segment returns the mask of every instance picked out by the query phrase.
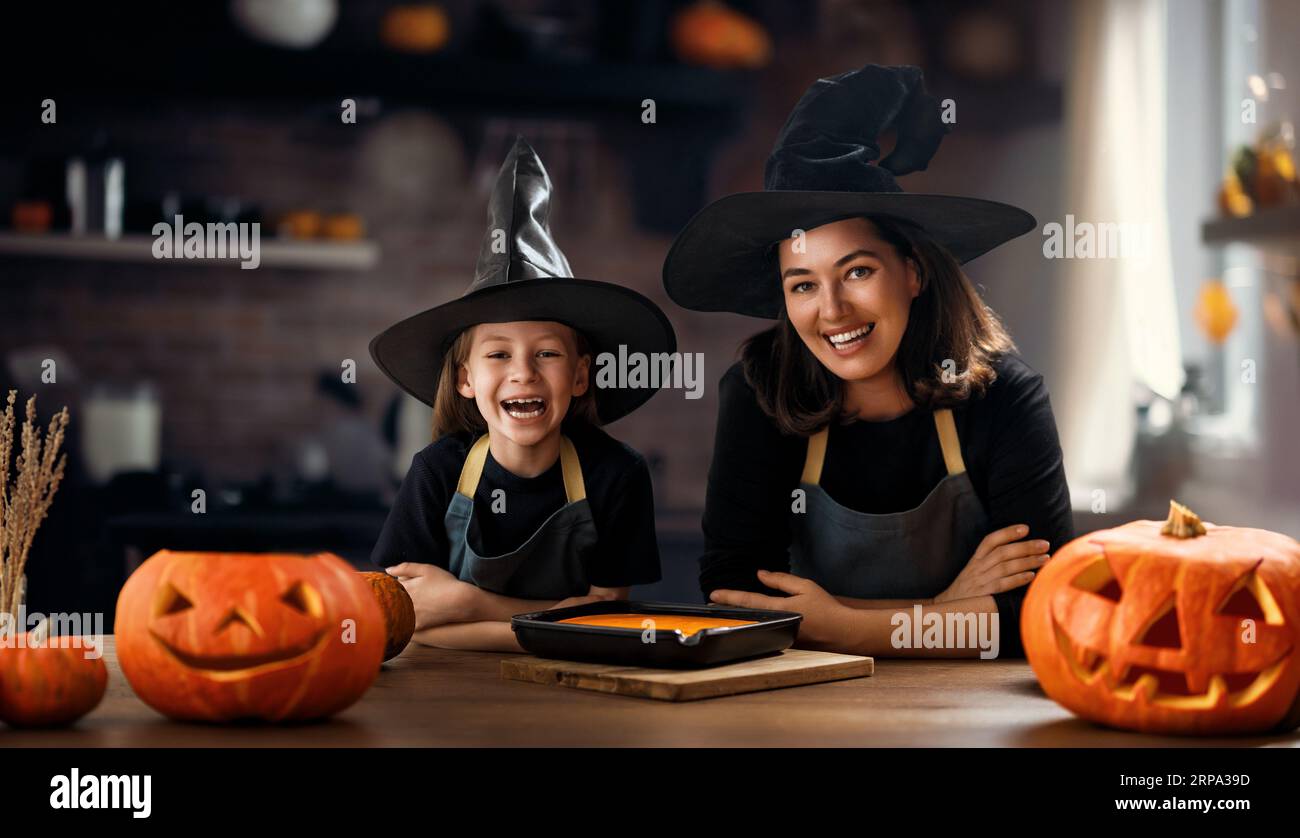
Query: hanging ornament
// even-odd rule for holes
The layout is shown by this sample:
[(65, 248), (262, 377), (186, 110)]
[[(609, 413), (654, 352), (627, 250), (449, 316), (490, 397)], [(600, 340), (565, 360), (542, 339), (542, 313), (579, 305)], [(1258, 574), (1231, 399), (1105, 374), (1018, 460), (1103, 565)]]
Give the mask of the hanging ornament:
[(1194, 312), (1196, 320), (1203, 333), (1213, 343), (1222, 344), (1236, 325), (1238, 312), (1227, 288), (1221, 280), (1214, 278), (1206, 281), (1202, 286), (1198, 295)]

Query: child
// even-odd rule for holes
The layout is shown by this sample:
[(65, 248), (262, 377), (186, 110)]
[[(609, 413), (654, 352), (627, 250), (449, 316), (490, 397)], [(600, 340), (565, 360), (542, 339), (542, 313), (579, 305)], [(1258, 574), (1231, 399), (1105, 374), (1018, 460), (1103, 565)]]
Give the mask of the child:
[(448, 648), (519, 651), (509, 624), (511, 615), (601, 599), (627, 598), (630, 585), (658, 581), (660, 574), (649, 472), (642, 456), (597, 427), (633, 411), (655, 394), (653, 389), (594, 388), (593, 358), (605, 351), (673, 352), (675, 333), (661, 309), (640, 294), (613, 284), (576, 279), (548, 229), (550, 181), (535, 151), (520, 137), (504, 163), (489, 203), (489, 224), (472, 284), (463, 297), (395, 324), (371, 342), (371, 354), (379, 367), (406, 391), (434, 407), (434, 442), (415, 456), (371, 559), (403, 582), (416, 607), (417, 642)]

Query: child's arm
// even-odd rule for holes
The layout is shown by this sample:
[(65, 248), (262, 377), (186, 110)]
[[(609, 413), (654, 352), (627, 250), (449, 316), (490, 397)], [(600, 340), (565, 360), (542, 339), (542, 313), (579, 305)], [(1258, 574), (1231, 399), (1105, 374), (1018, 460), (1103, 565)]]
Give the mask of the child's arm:
[[(510, 652), (522, 652), (508, 621), (509, 615), (501, 620), (483, 620), (472, 622), (450, 623), (417, 631), (413, 637), (414, 641), (425, 645), (449, 649)], [(539, 608), (527, 608), (511, 613), (523, 613), (528, 610), (544, 610), (549, 607), (565, 607), (591, 601), (626, 599), (631, 591), (629, 587), (607, 588), (591, 586), (587, 596), (571, 598), (548, 605), (543, 601), (513, 599), (477, 589), (481, 593), (489, 597), (494, 597), (505, 603), (542, 606)]]
[(413, 637), (414, 641), (424, 645), (448, 649), (502, 652), (524, 652), (518, 643), (509, 622), (485, 621), (464, 623), (451, 623), (417, 631)]
[(630, 587), (606, 588), (590, 586), (588, 595), (581, 597), (573, 597), (559, 601), (518, 599), (479, 589), (473, 594), (472, 619), (478, 621), (507, 621), (514, 615), (531, 612), (571, 606), (599, 600), (627, 599), (630, 593)]

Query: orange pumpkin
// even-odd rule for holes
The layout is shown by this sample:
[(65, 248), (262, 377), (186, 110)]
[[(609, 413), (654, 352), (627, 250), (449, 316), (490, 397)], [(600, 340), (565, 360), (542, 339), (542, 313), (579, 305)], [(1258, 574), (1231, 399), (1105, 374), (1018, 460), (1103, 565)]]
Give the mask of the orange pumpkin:
[(350, 213), (342, 213), (325, 216), (320, 231), (322, 236), (327, 239), (341, 241), (357, 241), (364, 237), (365, 230), (364, 223), (358, 215)]
[(19, 201), (13, 205), (11, 218), (14, 229), (20, 232), (35, 233), (47, 232), (51, 227), (53, 216), (53, 209), (48, 201)]
[(25, 645), (15, 645), (16, 639), (8, 639), (8, 645), (0, 649), (0, 720), (15, 726), (53, 726), (69, 724), (87, 714), (99, 704), (105, 694), (108, 675), (105, 663), (89, 639), (60, 637), (38, 642), (29, 635)]
[(383, 572), (368, 572), (361, 574), (370, 585), (383, 614), (386, 630), (386, 644), (383, 655), (383, 660), (389, 660), (402, 652), (411, 640), (415, 629), (415, 614), (412, 600), (405, 588), (395, 577)]
[(1204, 282), (1198, 294), (1194, 314), (1198, 324), (1208, 339), (1215, 344), (1223, 344), (1237, 323), (1238, 311), (1225, 284), (1221, 280), (1211, 279)]
[(1061, 549), (1044, 567), (1028, 590), (1022, 612), (1022, 635), (1028, 660), (1045, 693), (1074, 713), (1100, 724), (1152, 733), (1197, 734), (1239, 734), (1291, 729), (1300, 723), (1300, 545), (1288, 536), (1263, 530), (1204, 524), (1186, 508), (1173, 502), (1168, 521), (1138, 521), (1078, 538)]
[(677, 56), (686, 63), (718, 69), (755, 68), (765, 65), (771, 56), (771, 41), (765, 29), (756, 21), (713, 0), (702, 0), (677, 12), (672, 22), (671, 41)]
[(298, 239), (310, 239), (318, 237), (321, 233), (324, 221), (323, 217), (319, 212), (312, 210), (295, 210), (286, 213), (280, 217), (277, 229), (279, 234), (287, 238)]
[(447, 15), (439, 5), (431, 3), (397, 5), (388, 9), (381, 22), (380, 39), (387, 47), (396, 51), (416, 53), (433, 53), (445, 46), (450, 37), (450, 23)]
[(337, 555), (325, 553), (315, 555), (159, 552), (143, 563), (126, 582), (118, 598), (116, 616), (117, 652), (122, 671), (139, 697), (159, 712), (177, 719), (219, 721), (247, 718), (279, 721), (321, 718), (337, 713), (358, 700), (377, 677), (385, 643), (383, 616), (365, 580)]

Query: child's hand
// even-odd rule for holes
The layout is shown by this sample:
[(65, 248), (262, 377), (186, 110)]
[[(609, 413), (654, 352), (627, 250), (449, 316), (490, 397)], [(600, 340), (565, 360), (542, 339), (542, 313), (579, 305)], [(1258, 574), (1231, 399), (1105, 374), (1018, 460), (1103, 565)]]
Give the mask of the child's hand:
[(409, 562), (387, 568), (388, 573), (398, 578), (411, 597), (414, 606), (417, 631), (450, 623), (469, 622), (476, 619), (474, 605), (479, 590), (476, 586), (462, 581), (446, 570), (434, 565)]

